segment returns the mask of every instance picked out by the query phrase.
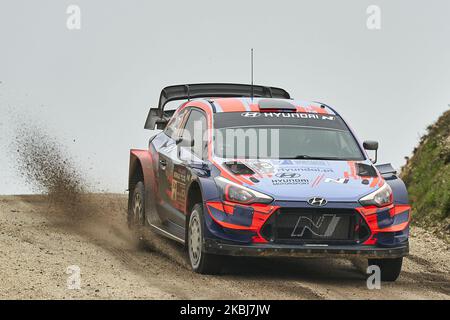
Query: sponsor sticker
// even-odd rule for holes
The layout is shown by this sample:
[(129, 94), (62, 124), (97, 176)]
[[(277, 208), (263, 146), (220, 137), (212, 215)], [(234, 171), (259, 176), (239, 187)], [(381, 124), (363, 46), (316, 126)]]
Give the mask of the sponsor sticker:
[(275, 185), (306, 185), (310, 183), (309, 179), (303, 178), (282, 178), (278, 179), (272, 179), (272, 184)]
[(187, 169), (182, 166), (178, 165), (175, 165), (174, 167), (172, 185), (172, 199), (177, 202), (181, 204), (185, 204), (186, 192), (186, 182), (188, 178), (188, 173)]
[(251, 118), (257, 118), (261, 117), (268, 118), (291, 118), (308, 119), (312, 119), (329, 121), (333, 121), (337, 118), (336, 117), (332, 115), (316, 114), (312, 113), (290, 112), (285, 113), (285, 112), (245, 112), (240, 114), (242, 117)]

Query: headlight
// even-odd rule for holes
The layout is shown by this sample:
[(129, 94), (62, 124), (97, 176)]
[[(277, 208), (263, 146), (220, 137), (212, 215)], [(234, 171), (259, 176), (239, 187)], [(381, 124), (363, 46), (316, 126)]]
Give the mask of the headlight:
[(382, 186), (382, 187), (375, 191), (361, 198), (359, 201), (363, 206), (367, 206), (374, 205), (380, 207), (387, 206), (385, 205), (390, 205), (393, 201), (393, 195), (391, 187), (386, 183)]
[(217, 185), (221, 191), (223, 196), (224, 200), (246, 204), (259, 203), (269, 203), (273, 201), (273, 198), (267, 195), (240, 185), (220, 176), (214, 179)]

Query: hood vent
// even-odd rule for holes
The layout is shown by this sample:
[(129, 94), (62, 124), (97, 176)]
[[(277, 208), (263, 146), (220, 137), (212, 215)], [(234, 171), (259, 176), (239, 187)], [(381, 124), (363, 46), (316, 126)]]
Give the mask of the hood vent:
[(376, 169), (371, 165), (366, 164), (362, 163), (356, 163), (356, 167), (357, 175), (365, 177), (377, 177), (378, 175)]
[(226, 162), (225, 164), (230, 171), (234, 174), (241, 175), (251, 175), (255, 174), (255, 172), (243, 163), (235, 161), (231, 161), (233, 162)]

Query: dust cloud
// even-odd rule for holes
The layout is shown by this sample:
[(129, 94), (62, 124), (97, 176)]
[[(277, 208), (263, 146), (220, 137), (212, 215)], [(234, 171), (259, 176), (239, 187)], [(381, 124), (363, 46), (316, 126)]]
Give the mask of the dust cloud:
[(88, 236), (91, 240), (104, 247), (108, 247), (113, 251), (120, 249), (135, 249), (152, 251), (186, 267), (186, 260), (182, 247), (176, 243), (160, 237), (144, 227), (137, 227), (131, 231), (127, 224), (127, 210), (126, 195), (98, 193), (88, 184), (89, 178), (77, 165), (67, 148), (46, 130), (44, 126), (32, 125), (34, 126), (17, 126), (13, 144), (15, 157), (14, 162), (17, 172), (36, 193), (45, 194), (48, 202), (48, 215), (58, 220), (58, 226)]

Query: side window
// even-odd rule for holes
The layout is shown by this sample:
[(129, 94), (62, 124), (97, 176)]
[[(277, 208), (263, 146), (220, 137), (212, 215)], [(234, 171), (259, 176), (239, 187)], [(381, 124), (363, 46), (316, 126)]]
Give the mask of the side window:
[(196, 109), (192, 109), (187, 120), (182, 134), (183, 142), (184, 146), (190, 147), (192, 153), (193, 153), (198, 157), (204, 160), (207, 158), (207, 152), (208, 148), (207, 141), (205, 133), (207, 129), (207, 122), (206, 117), (204, 113)]
[(169, 122), (164, 132), (170, 137), (174, 139), (178, 138), (177, 137), (178, 130), (180, 127), (186, 114), (186, 108), (179, 112), (176, 112)]

